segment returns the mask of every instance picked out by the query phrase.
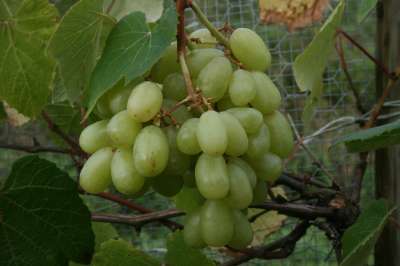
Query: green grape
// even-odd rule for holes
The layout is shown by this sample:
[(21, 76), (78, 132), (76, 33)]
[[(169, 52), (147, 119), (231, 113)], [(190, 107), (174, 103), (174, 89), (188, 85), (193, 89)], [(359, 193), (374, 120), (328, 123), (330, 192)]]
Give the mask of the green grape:
[(224, 158), (221, 156), (211, 156), (206, 154), (202, 154), (198, 159), (195, 168), (195, 176), (197, 187), (204, 198), (209, 199), (219, 199), (224, 198), (228, 194), (229, 190), (229, 180), (227, 167)]
[[(190, 34), (189, 38), (195, 48), (199, 49), (204, 48), (215, 48), (218, 43), (216, 39), (211, 34), (209, 30), (205, 28), (203, 28), (195, 31)], [(196, 39), (197, 40), (192, 40), (192, 39)]]
[(232, 102), (229, 95), (225, 94), (225, 96), (217, 102), (217, 106), (219, 111), (224, 111), (228, 109), (236, 107)]
[(233, 73), (229, 86), (229, 92), (230, 98), (232, 102), (235, 106), (246, 106), (255, 98), (256, 94), (255, 82), (253, 78), (251, 73), (245, 70), (239, 69)]
[(244, 171), (245, 171), (246, 175), (247, 176), (251, 186), (254, 190), (254, 186), (255, 187), (257, 182), (257, 178), (256, 174), (253, 169), (247, 162), (242, 159), (235, 157), (230, 157), (228, 162), (234, 164), (238, 166)]
[(237, 28), (232, 34), (229, 41), (231, 49), (235, 57), (244, 65), (246, 69), (260, 71), (264, 72), (271, 64), (271, 56), (269, 51), (267, 47), (261, 37), (255, 32), (249, 29), (245, 28)]
[(178, 62), (177, 50), (177, 46), (176, 42), (173, 42), (165, 51), (163, 55), (160, 59), (153, 67), (150, 74), (152, 80), (156, 81), (154, 82), (162, 83), (167, 76), (172, 73), (179, 72), (180, 70), (180, 66)]
[(198, 142), (196, 134), (199, 122), (199, 118), (191, 118), (184, 122), (184, 123), (179, 130), (177, 136), (177, 146), (180, 151), (184, 153), (189, 155), (193, 155), (197, 154), (201, 152), (201, 149)]
[(202, 238), (207, 245), (212, 246), (223, 246), (229, 243), (233, 237), (234, 231), (233, 214), (231, 209), (221, 200), (207, 200), (201, 209), (200, 219), (200, 223), (201, 231)]
[(247, 152), (248, 146), (248, 138), (244, 129), (241, 124), (231, 113), (227, 112), (223, 112), (219, 114), (222, 121), (226, 129), (227, 136), (228, 138), (228, 142), (227, 147), (225, 153), (231, 156), (238, 156), (242, 155)]
[(136, 86), (129, 97), (127, 105), (127, 109), (129, 114), (136, 120), (140, 122), (146, 122), (150, 120), (159, 112), (162, 105), (163, 97), (160, 87), (156, 83), (145, 81)]
[(135, 142), (133, 150), (133, 155), (135, 166), (138, 171), (142, 176), (147, 177), (152, 177), (158, 175), (166, 168), (168, 161), (169, 155), (169, 151), (168, 140), (166, 136), (163, 131), (159, 128), (155, 126), (150, 125), (142, 129), (138, 135)]
[(102, 119), (107, 119), (111, 117), (113, 115), (109, 107), (109, 100), (103, 96), (104, 97), (100, 97), (100, 98), (97, 102), (94, 111), (95, 114)]
[(233, 237), (229, 243), (227, 244), (231, 247), (237, 249), (243, 249), (250, 245), (253, 239), (253, 231), (251, 225), (246, 216), (241, 212), (237, 210), (233, 210), (234, 224), (234, 232)]
[(286, 158), (292, 153), (294, 146), (294, 142), (293, 133), (291, 127), (286, 118), (283, 114), (276, 110), (274, 113), (264, 116), (264, 120), (269, 129), (271, 138), (271, 144), (270, 151), (276, 154), (282, 158)]
[(107, 131), (108, 135), (114, 144), (119, 147), (131, 147), (133, 144), (142, 127), (142, 125), (136, 121), (130, 116), (126, 110), (125, 110), (118, 113), (112, 117), (107, 126)]
[(91, 154), (102, 148), (107, 147), (112, 145), (112, 142), (107, 133), (107, 128), (108, 120), (101, 120), (90, 125), (83, 130), (80, 135), (79, 140), (79, 144), (83, 151), (87, 152), (87, 153)]
[(112, 148), (108, 147), (100, 149), (90, 156), (88, 160), (85, 163), (80, 173), (80, 177), (79, 179), (80, 185), (86, 192), (94, 194), (102, 192), (108, 188), (111, 183), (111, 162), (113, 155)]
[(184, 185), (178, 194), (174, 197), (174, 201), (177, 208), (185, 212), (186, 213), (191, 213), (199, 209), (203, 204), (205, 200), (197, 189), (198, 188), (188, 187)]
[(174, 127), (168, 127), (163, 129), (167, 137), (169, 145), (169, 151), (170, 149), (168, 163), (165, 169), (162, 174), (168, 176), (174, 175), (179, 176), (183, 176), (185, 172), (189, 170), (192, 160), (190, 156), (179, 151), (177, 147), (176, 139), (177, 133), (177, 129)]
[(275, 85), (269, 77), (265, 73), (259, 72), (252, 72), (252, 75), (255, 82), (256, 96), (250, 103), (253, 107), (257, 109), (264, 114), (269, 114), (273, 112), (278, 109), (281, 103), (281, 96), (279, 91)]
[(108, 96), (109, 98), (109, 108), (112, 114), (116, 114), (127, 108), (127, 105), (128, 99), (132, 91), (132, 87), (126, 87), (119, 91), (113, 93)]
[(145, 181), (144, 177), (139, 174), (135, 168), (133, 161), (132, 153), (131, 149), (123, 148), (119, 148), (114, 154), (111, 163), (111, 173), (112, 181), (116, 190), (120, 192), (127, 195), (133, 195), (139, 192), (143, 188)]
[(230, 62), (227, 58), (223, 57), (215, 57), (201, 70), (198, 76), (197, 81), (197, 87), (199, 87), (203, 94), (206, 98), (210, 98), (212, 102), (216, 102), (220, 100), (224, 95), (228, 88), (229, 84), (232, 74), (232, 66)]
[(190, 170), (189, 170), (185, 172), (185, 173), (182, 177), (184, 181), (185, 186), (192, 188), (196, 187), (196, 184), (195, 175), (194, 171)]
[(157, 192), (162, 195), (166, 197), (170, 197), (174, 196), (179, 193), (183, 186), (183, 181), (182, 177), (175, 175), (171, 175), (169, 176), (167, 175), (162, 174), (154, 178), (152, 178), (152, 188)]
[(267, 190), (267, 185), (265, 181), (260, 179), (257, 179), (257, 183), (253, 191), (253, 200), (252, 204), (259, 204), (264, 203), (267, 198), (268, 193)]
[(271, 143), (270, 137), (270, 133), (268, 127), (263, 123), (262, 125), (256, 133), (249, 135), (249, 144), (248, 149), (246, 155), (250, 158), (255, 158), (259, 157), (263, 154), (269, 150)]
[(197, 248), (201, 248), (205, 246), (205, 243), (202, 238), (201, 229), (201, 211), (199, 210), (197, 211), (187, 215), (185, 219), (183, 234), (183, 237), (186, 244), (191, 247)]
[(220, 50), (212, 48), (207, 48), (203, 49), (197, 49), (193, 50), (188, 54), (187, 61), (188, 68), (189, 68), (192, 79), (195, 80), (198, 76), (201, 70), (214, 58), (219, 56), (220, 57), (224, 55), (224, 53)]
[[(191, 112), (184, 106), (183, 105), (179, 107), (172, 113), (172, 115), (176, 121), (177, 122), (180, 124), (182, 124), (187, 120), (191, 118), (192, 116)], [(175, 106), (177, 102), (175, 100), (169, 99), (164, 99), (162, 105), (164, 110), (170, 110)], [(173, 121), (168, 117), (164, 117), (164, 121), (169, 124), (173, 124)]]
[(196, 133), (197, 138), (199, 145), (204, 153), (211, 155), (222, 155), (225, 151), (227, 147), (228, 141), (227, 132), (219, 113), (212, 111), (207, 111), (201, 115), (198, 125)]
[(261, 126), (263, 122), (263, 117), (261, 113), (257, 110), (253, 108), (247, 107), (235, 107), (237, 108), (233, 108), (226, 110), (229, 112), (238, 119), (241, 124), (246, 132), (246, 133), (251, 134), (253, 134), (257, 132)]
[(143, 196), (147, 192), (148, 192), (151, 186), (151, 178), (145, 178), (144, 184), (141, 189), (137, 192), (131, 195), (128, 196), (131, 198), (138, 198)]
[(182, 74), (180, 73), (172, 73), (165, 78), (163, 82), (163, 90), (162, 90), (164, 97), (170, 99), (178, 101), (184, 100), (187, 95), (185, 82)]
[(282, 159), (278, 156), (272, 153), (268, 152), (257, 158), (252, 158), (250, 163), (253, 167), (254, 168), (258, 178), (272, 183), (282, 174), (283, 170), (283, 164)]
[(232, 162), (227, 164), (229, 179), (229, 192), (226, 198), (226, 202), (231, 208), (238, 209), (243, 209), (248, 207), (251, 203), (253, 199), (253, 194), (251, 185), (245, 171), (240, 167)]

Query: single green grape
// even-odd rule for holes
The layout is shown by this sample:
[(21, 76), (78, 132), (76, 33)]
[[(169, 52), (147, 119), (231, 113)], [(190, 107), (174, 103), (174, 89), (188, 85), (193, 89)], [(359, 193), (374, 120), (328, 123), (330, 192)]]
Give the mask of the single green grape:
[(251, 203), (253, 199), (253, 194), (251, 185), (245, 171), (237, 165), (233, 163), (229, 163), (227, 164), (229, 179), (229, 192), (226, 198), (226, 201), (229, 206), (234, 209), (243, 209), (248, 207)]
[(112, 117), (107, 126), (107, 132), (114, 145), (120, 147), (131, 147), (134, 143), (134, 142), (142, 127), (141, 123), (138, 122), (131, 117), (126, 110), (125, 110), (118, 113)]
[(109, 107), (112, 114), (116, 114), (127, 108), (127, 105), (128, 99), (132, 91), (132, 87), (125, 87), (125, 88), (108, 96), (109, 98)]
[(211, 99), (212, 102), (216, 102), (220, 100), (224, 95), (228, 88), (229, 84), (232, 74), (232, 66), (229, 60), (225, 57), (215, 57), (201, 70), (198, 76), (197, 81), (197, 86), (201, 91), (204, 97)]
[[(111, 88), (100, 97), (96, 103), (95, 114), (99, 116), (100, 118), (105, 119), (111, 118), (114, 113), (112, 111), (110, 107), (110, 99), (114, 97), (114, 95), (117, 95), (120, 91), (124, 90), (124, 82), (123, 80), (118, 82)], [(123, 109), (127, 108), (126, 107), (126, 103), (125, 106)]]
[(129, 195), (133, 195), (139, 192), (143, 188), (145, 181), (144, 177), (141, 176), (136, 169), (133, 162), (132, 151), (128, 148), (121, 148), (116, 150), (113, 156), (111, 163), (111, 175), (113, 184), (117, 191), (124, 194)]
[(187, 64), (190, 71), (191, 77), (194, 81), (198, 76), (200, 72), (213, 58), (217, 57), (221, 57), (225, 54), (220, 50), (212, 48), (206, 48), (204, 49), (195, 49), (191, 51), (188, 55), (187, 60)]
[(209, 30), (205, 28), (201, 28), (193, 32), (189, 35), (189, 38), (191, 42), (196, 49), (207, 48), (215, 48), (218, 43), (216, 39), (211, 34)]
[(178, 209), (183, 211), (186, 213), (190, 213), (194, 212), (200, 208), (203, 204), (205, 200), (200, 193), (197, 188), (193, 187), (188, 187), (184, 185), (178, 194), (174, 197), (174, 201), (177, 208)]
[(239, 69), (234, 71), (229, 85), (229, 92), (230, 98), (232, 102), (235, 106), (242, 106), (240, 107), (246, 106), (254, 99), (256, 95), (256, 91), (255, 82), (253, 78), (251, 73), (245, 70)]
[(262, 113), (257, 110), (253, 108), (247, 107), (235, 107), (237, 108), (233, 108), (226, 110), (229, 112), (237, 118), (242, 125), (247, 134), (252, 134), (256, 133), (261, 126), (263, 122), (263, 118)]
[(241, 212), (237, 210), (233, 210), (234, 224), (234, 232), (233, 236), (231, 240), (228, 244), (230, 247), (237, 249), (243, 249), (250, 245), (253, 239), (253, 231), (251, 225), (246, 216), (246, 215)]
[(253, 200), (252, 204), (259, 204), (264, 203), (267, 198), (268, 193), (267, 190), (267, 185), (265, 181), (260, 179), (257, 179), (257, 182), (255, 188), (254, 186), (253, 195)]
[(183, 234), (184, 240), (187, 245), (191, 247), (198, 248), (200, 248), (205, 247), (205, 243), (202, 238), (200, 220), (201, 222), (201, 212), (202, 211), (198, 210), (197, 211), (187, 215), (185, 219)]
[(269, 151), (271, 143), (270, 137), (270, 133), (268, 127), (263, 123), (262, 125), (257, 132), (248, 136), (249, 140), (248, 150), (247, 151), (246, 155), (250, 158), (256, 158)]
[(200, 219), (201, 232), (202, 238), (207, 245), (216, 247), (221, 246), (228, 244), (232, 239), (234, 233), (234, 229), (233, 214), (231, 209), (221, 200), (207, 200), (203, 206), (201, 210)]
[(112, 181), (111, 176), (111, 162), (113, 155), (112, 148), (108, 147), (100, 149), (90, 156), (88, 160), (85, 163), (80, 173), (79, 181), (80, 185), (85, 191), (89, 193), (96, 194), (102, 192), (108, 188)]
[(293, 133), (291, 127), (286, 118), (283, 114), (278, 111), (276, 111), (271, 114), (264, 117), (264, 120), (269, 129), (271, 138), (271, 144), (270, 151), (275, 154), (276, 154), (282, 158), (287, 158), (292, 152), (294, 148), (294, 142)]
[(195, 168), (195, 176), (197, 187), (204, 198), (209, 199), (219, 199), (224, 198), (228, 194), (229, 190), (229, 179), (227, 167), (224, 158), (221, 156), (214, 156), (203, 154), (198, 158)]
[[(175, 119), (177, 123), (182, 124), (186, 121), (192, 117), (192, 113), (188, 110), (186, 106), (182, 105), (176, 109), (172, 114), (173, 118)], [(170, 99), (165, 99), (164, 97), (163, 103), (162, 105), (163, 109), (167, 111), (172, 109), (176, 105), (177, 101)], [(168, 124), (173, 124), (173, 122), (170, 117), (164, 117), (164, 121)]]
[(153, 67), (150, 74), (152, 80), (159, 83), (163, 83), (164, 80), (169, 74), (179, 72), (180, 70), (180, 66), (178, 62), (177, 47), (177, 46), (176, 42), (173, 42), (165, 51), (161, 58), (160, 59)]
[(162, 130), (158, 127), (151, 125), (142, 129), (138, 135), (135, 142), (133, 150), (133, 155), (135, 166), (139, 173), (141, 175), (145, 177), (151, 177), (159, 175), (166, 167), (168, 162), (169, 154), (169, 149), (168, 140), (166, 136)]
[(185, 173), (182, 177), (184, 181), (185, 186), (192, 188), (195, 188), (196, 186), (195, 174), (193, 170), (189, 170), (185, 172)]
[(245, 28), (239, 28), (234, 31), (230, 37), (229, 41), (231, 49), (235, 57), (244, 65), (246, 69), (260, 71), (264, 72), (271, 64), (271, 55), (267, 47), (261, 37), (255, 32), (249, 29)]
[(228, 138), (228, 142), (227, 147), (225, 153), (231, 156), (238, 156), (242, 155), (247, 152), (248, 146), (248, 138), (244, 129), (241, 124), (235, 116), (228, 112), (223, 112), (219, 114), (222, 121), (226, 129), (227, 136)]
[(247, 176), (251, 186), (254, 190), (254, 188), (256, 185), (257, 181), (257, 177), (255, 172), (253, 169), (247, 162), (240, 158), (234, 157), (230, 157), (228, 162), (234, 164), (238, 166), (244, 171), (245, 171), (246, 175)]
[(283, 163), (281, 158), (273, 153), (268, 152), (266, 153), (265, 153), (261, 156), (256, 158), (252, 158), (250, 159), (250, 163), (253, 167), (254, 168), (258, 178), (269, 182), (272, 183), (282, 174), (283, 170)]
[(91, 154), (102, 148), (107, 147), (112, 145), (112, 142), (110, 138), (107, 133), (107, 128), (108, 120), (101, 120), (90, 125), (85, 128), (81, 133), (79, 139), (79, 144), (83, 151), (87, 152), (87, 153)]
[(181, 127), (178, 132), (177, 137), (177, 146), (180, 151), (186, 154), (191, 155), (195, 155), (201, 152), (201, 149), (198, 142), (196, 134), (199, 122), (199, 118), (191, 118), (187, 120), (186, 120)]
[(145, 81), (136, 86), (129, 97), (127, 105), (127, 110), (130, 115), (136, 120), (140, 122), (146, 122), (152, 119), (160, 110), (162, 105), (163, 97), (160, 86), (154, 82)]
[(165, 78), (163, 82), (163, 91), (162, 91), (165, 98), (170, 99), (177, 101), (180, 101), (184, 99), (187, 95), (185, 82), (182, 74), (180, 73), (172, 73)]
[(279, 91), (275, 85), (269, 77), (265, 73), (259, 72), (252, 72), (252, 75), (255, 82), (256, 96), (250, 103), (252, 106), (264, 114), (269, 114), (280, 108), (281, 103), (281, 96)]
[(224, 111), (228, 109), (236, 107), (231, 100), (229, 95), (227, 94), (225, 94), (224, 97), (217, 102), (217, 106), (219, 111)]
[(168, 175), (162, 174), (158, 176), (153, 178), (152, 179), (152, 188), (157, 192), (162, 195), (166, 197), (170, 197), (174, 196), (179, 193), (183, 186), (183, 180), (181, 176), (173, 175)]
[(207, 111), (201, 115), (198, 125), (196, 133), (197, 138), (199, 145), (203, 152), (212, 155), (222, 155), (225, 151), (227, 147), (228, 143), (228, 139), (226, 129), (222, 120), (220, 117), (220, 114), (214, 111)]

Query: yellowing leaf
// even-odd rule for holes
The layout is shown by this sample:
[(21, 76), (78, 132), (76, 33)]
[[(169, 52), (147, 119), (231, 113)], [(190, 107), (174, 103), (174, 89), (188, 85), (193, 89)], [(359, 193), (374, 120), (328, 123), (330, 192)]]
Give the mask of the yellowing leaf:
[[(279, 214), (277, 211), (269, 211), (257, 218), (252, 224), (254, 235), (252, 245), (259, 245), (264, 243), (265, 238), (280, 229), (287, 218), (287, 216)], [(249, 209), (248, 217), (251, 217), (257, 214), (262, 212), (262, 210), (254, 209)]]

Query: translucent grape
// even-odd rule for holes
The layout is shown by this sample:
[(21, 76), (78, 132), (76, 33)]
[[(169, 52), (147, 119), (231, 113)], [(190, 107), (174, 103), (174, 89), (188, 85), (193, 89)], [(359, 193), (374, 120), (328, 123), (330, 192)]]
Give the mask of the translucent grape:
[(165, 78), (163, 82), (163, 90), (162, 90), (164, 97), (170, 99), (178, 101), (184, 100), (183, 99), (187, 96), (186, 87), (182, 74), (178, 73), (172, 73)]
[(271, 80), (265, 73), (259, 72), (252, 72), (252, 75), (255, 82), (256, 93), (256, 97), (250, 102), (253, 107), (257, 109), (264, 114), (269, 114), (278, 109), (281, 103), (281, 96), (279, 91), (275, 85)]
[(112, 145), (112, 142), (107, 133), (107, 128), (108, 120), (101, 120), (90, 125), (83, 130), (80, 135), (79, 140), (79, 144), (82, 149), (83, 150), (88, 153), (91, 154), (102, 148), (107, 147)]
[(227, 147), (225, 153), (231, 156), (238, 156), (242, 155), (247, 151), (248, 147), (248, 139), (245, 131), (241, 124), (231, 113), (227, 112), (223, 112), (219, 114), (222, 121), (226, 129), (227, 136), (228, 138), (228, 142)]
[(135, 142), (133, 151), (133, 155), (135, 166), (138, 171), (142, 176), (146, 177), (150, 177), (155, 176), (159, 174), (166, 168), (169, 156), (169, 150), (167, 137), (159, 127), (153, 126), (152, 125), (146, 127), (141, 130), (137, 137)]
[(136, 120), (140, 122), (146, 122), (150, 120), (159, 112), (162, 105), (163, 97), (160, 87), (156, 83), (145, 81), (136, 86), (129, 97), (127, 105), (127, 109), (129, 114)]
[(230, 182), (229, 187), (229, 191), (228, 195), (226, 199), (227, 204), (232, 208), (237, 209), (243, 209), (248, 207), (251, 203), (253, 199), (253, 194), (251, 185), (245, 171), (237, 165), (233, 163), (228, 163), (227, 168), (228, 168), (229, 182)]
[(107, 126), (107, 132), (114, 145), (120, 147), (131, 147), (133, 144), (142, 127), (142, 125), (131, 117), (126, 110), (125, 110), (118, 113), (112, 117)]
[(89, 158), (85, 163), (80, 173), (80, 179), (79, 177), (80, 186), (87, 192), (94, 194), (102, 192), (108, 188), (111, 183), (111, 162), (113, 155), (112, 148), (107, 147), (99, 150), (92, 154)]
[(262, 154), (266, 153), (270, 148), (271, 143), (269, 130), (267, 126), (263, 123), (262, 125), (256, 133), (249, 135), (249, 142), (248, 149), (246, 155), (250, 158), (256, 158), (262, 156)]
[(111, 163), (111, 175), (113, 184), (117, 191), (124, 194), (129, 195), (133, 195), (139, 192), (143, 188), (145, 181), (144, 177), (141, 176), (135, 168), (133, 161), (132, 153), (131, 149), (123, 148), (119, 148), (114, 154)]
[(250, 72), (241, 69), (237, 69), (233, 74), (229, 86), (229, 92), (230, 98), (232, 102), (235, 106), (246, 106), (255, 98), (256, 94), (255, 82)]
[(250, 164), (252, 165), (255, 170), (257, 177), (263, 180), (268, 181), (272, 183), (282, 174), (283, 168), (283, 164), (282, 159), (278, 156), (272, 153), (267, 152), (261, 156), (251, 160)]
[(177, 50), (177, 46), (176, 42), (174, 42), (166, 49), (163, 55), (160, 59), (153, 67), (150, 74), (151, 77), (155, 82), (162, 83), (167, 76), (172, 73), (179, 72), (180, 70), (180, 66), (178, 62)]
[(152, 178), (152, 188), (157, 192), (162, 195), (166, 197), (171, 197), (179, 193), (183, 186), (183, 181), (182, 177), (175, 175), (166, 175), (162, 174), (154, 178)]
[(201, 115), (198, 125), (196, 133), (197, 139), (200, 147), (202, 151), (210, 155), (221, 155), (225, 152), (228, 143), (228, 139), (226, 129), (222, 120), (220, 117), (220, 114), (214, 111), (207, 111)]
[(201, 70), (214, 58), (218, 56), (222, 56), (224, 55), (222, 51), (217, 49), (211, 48), (207, 48), (203, 49), (197, 49), (193, 50), (188, 54), (187, 61), (188, 68), (189, 68), (192, 79), (196, 79), (198, 76)]
[(271, 56), (269, 51), (264, 42), (259, 35), (255, 32), (249, 29), (245, 28), (237, 28), (232, 34), (229, 41), (231, 49), (235, 57), (244, 65), (246, 69), (260, 71), (265, 72), (271, 63)]
[(251, 134), (256, 133), (261, 126), (263, 122), (263, 117), (261, 113), (257, 110), (253, 108), (245, 107), (235, 107), (237, 108), (233, 108), (226, 110), (229, 112), (237, 118), (242, 125), (247, 134)]
[(184, 153), (189, 155), (193, 155), (197, 154), (201, 152), (201, 149), (198, 142), (196, 133), (198, 128), (199, 120), (198, 118), (191, 118), (186, 121), (181, 127), (178, 132), (177, 137), (177, 146), (180, 151)]
[(202, 154), (198, 159), (195, 168), (195, 177), (197, 186), (202, 196), (208, 199), (219, 199), (224, 198), (228, 194), (229, 188), (229, 180), (227, 167), (224, 158), (221, 156), (211, 156), (206, 154)]
[(113, 93), (109, 96), (109, 107), (112, 114), (116, 114), (127, 108), (127, 105), (128, 99), (132, 91), (132, 87), (126, 87), (128, 88), (123, 88), (123, 89), (117, 92)]
[(247, 162), (242, 159), (235, 157), (230, 157), (228, 162), (236, 165), (239, 166), (242, 170), (246, 172), (246, 175), (248, 178), (251, 186), (254, 190), (254, 186), (255, 188), (257, 182), (257, 178), (256, 174), (253, 169)]
[(203, 206), (201, 210), (200, 219), (201, 232), (202, 238), (207, 245), (212, 246), (223, 246), (229, 243), (233, 237), (234, 231), (233, 215), (232, 211), (223, 201), (219, 200), (207, 200)]
[(270, 132), (271, 140), (271, 144), (270, 151), (276, 154), (282, 158), (287, 158), (291, 153), (294, 147), (294, 142), (293, 133), (291, 127), (286, 118), (283, 114), (278, 111), (276, 111), (271, 114), (264, 117), (264, 120), (268, 127)]
[(243, 249), (250, 245), (253, 239), (253, 231), (251, 225), (246, 216), (241, 212), (237, 210), (233, 210), (234, 224), (234, 233), (232, 238), (228, 245), (233, 248), (238, 249)]
[(200, 219), (201, 211), (199, 210), (197, 211), (192, 213), (186, 216), (185, 221), (183, 233), (184, 240), (187, 245), (191, 247), (198, 248), (204, 247), (206, 245), (205, 244), (202, 238), (201, 227), (200, 223), (201, 217)]
[[(213, 37), (208, 29), (203, 28), (195, 31), (190, 34), (189, 37), (194, 47), (198, 49), (205, 48), (215, 48), (218, 42), (217, 41), (215, 38), (216, 37)], [(192, 40), (192, 39), (196, 39), (197, 40)]]

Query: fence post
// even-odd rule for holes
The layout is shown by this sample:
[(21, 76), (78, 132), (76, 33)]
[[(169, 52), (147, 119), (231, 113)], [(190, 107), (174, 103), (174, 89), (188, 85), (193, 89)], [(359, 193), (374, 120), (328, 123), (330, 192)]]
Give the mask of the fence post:
[[(377, 9), (377, 55), (380, 61), (382, 62), (392, 71), (400, 65), (400, 0), (380, 0)], [(377, 198), (385, 198), (400, 207), (400, 145), (388, 148), (376, 151), (375, 155), (376, 161), (375, 168), (376, 194)], [(394, 224), (389, 222), (385, 228), (379, 240), (375, 250), (375, 266), (400, 266), (400, 230), (394, 226)], [(376, 81), (377, 97), (380, 96), (387, 83), (387, 79), (381, 71), (377, 70)], [(397, 83), (397, 88), (393, 88), (389, 100), (400, 100), (400, 87)], [(393, 217), (400, 222), (400, 211), (398, 210)], [(390, 112), (387, 108), (384, 112)]]

